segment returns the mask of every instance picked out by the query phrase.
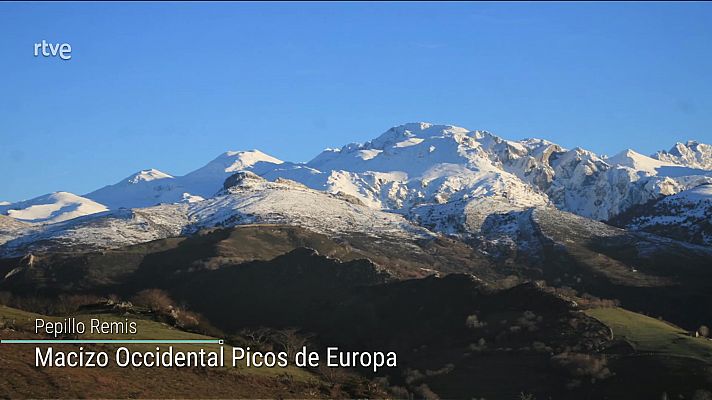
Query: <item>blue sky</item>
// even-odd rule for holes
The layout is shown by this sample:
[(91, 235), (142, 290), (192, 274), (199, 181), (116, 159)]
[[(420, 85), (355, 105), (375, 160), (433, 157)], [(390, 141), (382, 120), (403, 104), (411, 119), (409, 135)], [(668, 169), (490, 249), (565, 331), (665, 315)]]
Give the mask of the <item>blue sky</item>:
[[(306, 162), (322, 149), (374, 138), (391, 126), (418, 120), (489, 130), (506, 138), (543, 137), (568, 147), (579, 146), (610, 155), (629, 147), (646, 154), (689, 139), (712, 142), (712, 4), (706, 3), (194, 3), (1, 3), (0, 8), (0, 200), (16, 201), (59, 190), (83, 194), (151, 166), (178, 176), (199, 167), (224, 151), (256, 148), (282, 159)], [(72, 61), (33, 57), (33, 44), (43, 39), (72, 44)]]

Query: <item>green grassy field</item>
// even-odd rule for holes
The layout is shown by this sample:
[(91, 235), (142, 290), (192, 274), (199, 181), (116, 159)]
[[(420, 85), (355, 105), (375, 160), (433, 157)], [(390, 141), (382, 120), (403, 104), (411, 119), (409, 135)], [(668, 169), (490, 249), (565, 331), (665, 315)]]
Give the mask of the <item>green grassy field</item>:
[(686, 331), (669, 323), (619, 308), (597, 308), (584, 311), (589, 315), (597, 319), (612, 329), (614, 338), (627, 341), (635, 348), (636, 352), (675, 356), (691, 357), (706, 362), (712, 362), (712, 341), (705, 338), (694, 338)]

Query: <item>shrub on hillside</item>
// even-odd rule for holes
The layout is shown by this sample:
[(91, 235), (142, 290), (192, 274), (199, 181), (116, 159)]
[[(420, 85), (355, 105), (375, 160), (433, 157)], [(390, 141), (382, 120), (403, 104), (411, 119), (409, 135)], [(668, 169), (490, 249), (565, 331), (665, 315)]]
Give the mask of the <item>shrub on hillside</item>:
[(562, 368), (567, 371), (569, 375), (575, 378), (589, 379), (593, 382), (610, 377), (612, 374), (607, 366), (607, 358), (603, 355), (588, 354), (571, 352), (566, 352), (555, 355), (552, 359), (555, 365)]
[(168, 313), (174, 308), (173, 301), (165, 291), (158, 289), (146, 289), (139, 292), (131, 298), (131, 302), (136, 305), (146, 307), (157, 313)]
[(482, 321), (479, 321), (478, 316), (474, 314), (467, 316), (465, 323), (466, 326), (471, 329), (475, 329), (480, 328), (486, 326), (486, 323)]

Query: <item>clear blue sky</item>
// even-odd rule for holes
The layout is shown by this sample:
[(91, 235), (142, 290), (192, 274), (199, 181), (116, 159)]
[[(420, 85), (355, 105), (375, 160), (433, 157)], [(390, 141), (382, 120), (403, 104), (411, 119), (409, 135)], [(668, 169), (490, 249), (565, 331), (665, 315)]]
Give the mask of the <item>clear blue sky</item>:
[[(0, 200), (17, 201), (60, 189), (82, 194), (118, 180), (138, 170), (153, 167), (178, 176), (201, 166), (223, 151), (258, 148), (281, 159), (306, 162), (324, 148), (372, 138), (394, 125), (415, 121), (449, 123), (473, 129), (485, 129), (509, 139), (540, 136), (569, 147), (579, 146), (609, 155), (630, 147), (647, 154), (689, 139), (712, 142), (712, 3), (328, 3), (123, 3), (91, 4), (80, 3), (0, 3)], [(33, 58), (33, 43), (43, 40), (71, 43), (73, 60)]]

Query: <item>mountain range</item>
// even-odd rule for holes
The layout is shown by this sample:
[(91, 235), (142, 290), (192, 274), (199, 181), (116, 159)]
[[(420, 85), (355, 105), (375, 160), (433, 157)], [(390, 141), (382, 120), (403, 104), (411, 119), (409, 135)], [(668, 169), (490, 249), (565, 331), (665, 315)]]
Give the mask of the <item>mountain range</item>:
[[(11, 204), (0, 204), (0, 301), (21, 311), (0, 305), (2, 321), (29, 321), (28, 311), (62, 316), (122, 304), (141, 314), (142, 296), (172, 302), (169, 317), (156, 308), (139, 317), (173, 324), (172, 331), (186, 329), (257, 349), (282, 348), (286, 336), (315, 346), (336, 345), (356, 351), (391, 349), (398, 352), (399, 366), (376, 377), (372, 371), (353, 371), (365, 384), (354, 386), (353, 375), (338, 376), (329, 371), (311, 371), (313, 385), (323, 388), (302, 397), (397, 398), (699, 398), (712, 392), (712, 342), (694, 335), (704, 333), (712, 320), (712, 146), (696, 142), (678, 143), (649, 157), (628, 149), (608, 158), (581, 148), (569, 149), (543, 139), (507, 140), (486, 132), (445, 125), (413, 123), (392, 128), (369, 142), (327, 149), (305, 164), (283, 161), (256, 150), (227, 152), (182, 177), (150, 168), (81, 196), (62, 191)], [(12, 377), (15, 369), (27, 371), (13, 382), (33, 382), (28, 397), (47, 397), (29, 377), (38, 370), (28, 361), (7, 365), (3, 373)], [(274, 393), (274, 384), (231, 377), (230, 382), (252, 382), (253, 389)], [(193, 325), (185, 325), (174, 317), (193, 312)], [(14, 325), (2, 334), (31, 335)], [(293, 381), (284, 381), (292, 397), (300, 395)], [(76, 378), (95, 387), (96, 377)], [(214, 384), (215, 374), (197, 376)], [(150, 369), (142, 379), (158, 379)]]
[[(38, 238), (76, 236), (75, 241), (92, 243), (98, 247), (122, 245), (189, 232), (203, 227), (277, 221), (330, 231), (346, 229), (409, 235), (417, 231), (461, 237), (492, 236), (492, 226), (484, 224), (490, 216), (527, 210), (552, 208), (597, 221), (615, 221), (618, 227), (649, 232), (706, 245), (712, 244), (709, 231), (710, 191), (703, 187), (712, 183), (712, 146), (696, 142), (677, 143), (668, 151), (661, 151), (649, 157), (629, 149), (609, 158), (581, 148), (569, 149), (542, 139), (506, 140), (486, 131), (473, 131), (456, 126), (410, 123), (392, 128), (367, 143), (352, 143), (337, 149), (326, 149), (306, 164), (283, 161), (257, 150), (225, 152), (201, 168), (179, 177), (154, 169), (142, 170), (116, 183), (80, 196), (60, 191), (24, 201), (0, 205), (0, 214), (10, 217), (0, 223), (0, 238), (4, 238), (3, 252), (14, 252), (20, 243), (36, 242)], [(226, 179), (239, 172), (250, 172), (231, 185), (240, 189), (224, 187)], [(681, 228), (697, 232), (689, 238), (679, 235)], [(117, 236), (110, 231), (120, 227), (127, 231)]]

